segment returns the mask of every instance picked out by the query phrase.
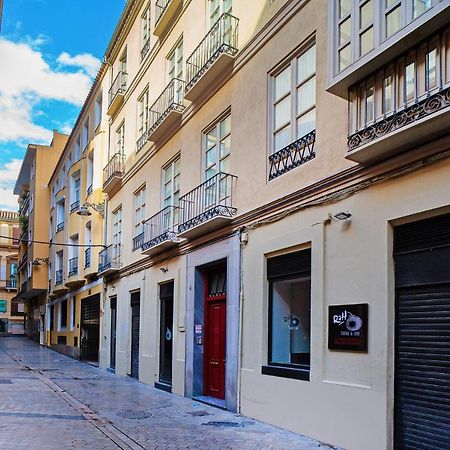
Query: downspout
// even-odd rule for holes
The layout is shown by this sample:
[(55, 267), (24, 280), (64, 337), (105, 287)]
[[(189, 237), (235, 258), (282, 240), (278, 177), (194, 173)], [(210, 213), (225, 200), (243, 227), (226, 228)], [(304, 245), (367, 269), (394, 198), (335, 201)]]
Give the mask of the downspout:
[(248, 240), (248, 234), (244, 226), (239, 231), (240, 250), (239, 255), (239, 281), (240, 285), (239, 294), (239, 319), (238, 342), (238, 375), (237, 380), (238, 384), (237, 391), (237, 413), (241, 413), (241, 378), (242, 356), (242, 341), (243, 319), (244, 291), (243, 266), (243, 247), (247, 244)]

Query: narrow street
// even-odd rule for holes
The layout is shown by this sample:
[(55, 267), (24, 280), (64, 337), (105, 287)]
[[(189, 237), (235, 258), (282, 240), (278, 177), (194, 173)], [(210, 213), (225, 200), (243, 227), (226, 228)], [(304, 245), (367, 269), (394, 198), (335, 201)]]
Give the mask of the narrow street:
[(73, 449), (188, 449), (326, 449), (331, 448), (313, 440), (225, 411), (202, 404), (186, 398), (160, 391), (131, 379), (121, 378), (42, 347), (24, 337), (8, 337), (0, 339), (0, 448), (7, 450), (32, 449), (44, 448), (48, 450)]

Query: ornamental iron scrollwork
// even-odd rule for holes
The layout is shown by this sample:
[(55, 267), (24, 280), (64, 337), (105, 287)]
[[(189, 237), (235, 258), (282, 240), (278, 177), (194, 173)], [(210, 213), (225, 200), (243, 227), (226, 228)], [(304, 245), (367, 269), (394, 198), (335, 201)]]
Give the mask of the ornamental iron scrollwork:
[(219, 57), (222, 54), (227, 54), (234, 57), (237, 53), (238, 24), (239, 20), (235, 17), (227, 13), (223, 13), (219, 18), (211, 27), (209, 31), (197, 47), (189, 57), (186, 62), (187, 76), (186, 92), (190, 90)]
[(377, 122), (353, 134), (348, 137), (348, 151), (352, 151), (379, 138), (387, 135), (405, 126), (429, 116), (450, 106), (450, 87), (449, 87), (396, 113)]
[(269, 156), (270, 169), (269, 172), (269, 180), (276, 178), (293, 169), (311, 160), (315, 157), (314, 147), (316, 134), (315, 129), (301, 138), (273, 154)]

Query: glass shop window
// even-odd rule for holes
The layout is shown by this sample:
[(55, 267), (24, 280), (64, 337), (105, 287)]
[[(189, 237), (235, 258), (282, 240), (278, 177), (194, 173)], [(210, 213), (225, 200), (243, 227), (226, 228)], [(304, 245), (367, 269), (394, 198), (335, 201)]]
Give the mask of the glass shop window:
[[(311, 249), (301, 251), (268, 259), (267, 268), (269, 287), (269, 343), (268, 365), (288, 369), (292, 369), (300, 371), (309, 371), (310, 365), (310, 336), (311, 284)], [(269, 373), (273, 375), (289, 376), (283, 370), (278, 373)]]

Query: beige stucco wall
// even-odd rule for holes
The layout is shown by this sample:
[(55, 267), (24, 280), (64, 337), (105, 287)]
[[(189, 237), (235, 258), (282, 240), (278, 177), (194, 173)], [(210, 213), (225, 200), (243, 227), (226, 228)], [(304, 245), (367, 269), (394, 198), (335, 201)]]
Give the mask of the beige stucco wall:
[[(449, 210), (448, 199), (450, 161), (445, 161), (403, 177), (374, 186), (340, 202), (303, 211), (274, 224), (249, 231), (249, 242), (243, 250), (244, 295), (243, 310), (245, 326), (242, 330), (241, 413), (323, 440), (350, 450), (392, 448), (393, 369), (394, 279), (392, 249), (392, 223), (415, 220), (425, 214), (430, 215)], [(311, 242), (312, 252), (311, 336), (311, 382), (261, 375), (261, 366), (267, 363), (267, 333), (268, 285), (265, 272), (266, 256), (275, 252), (286, 251)], [(369, 303), (369, 351), (362, 354), (327, 350), (327, 308), (329, 304)], [(340, 211), (352, 212), (351, 221), (324, 223), (329, 213), (334, 214)]]
[[(139, 380), (150, 385), (159, 380), (159, 347), (160, 313), (159, 284), (174, 281), (173, 342), (172, 376), (173, 380), (172, 392), (184, 395), (185, 316), (185, 294), (186, 260), (185, 256), (180, 256), (153, 267), (116, 280), (109, 284), (105, 297), (103, 331), (100, 366), (108, 369), (110, 362), (110, 300), (111, 296), (117, 296), (117, 318), (116, 374), (124, 376), (130, 373), (131, 357), (130, 353), (131, 343), (131, 318), (130, 293), (140, 289), (140, 351)], [(168, 272), (160, 271), (161, 266)]]

